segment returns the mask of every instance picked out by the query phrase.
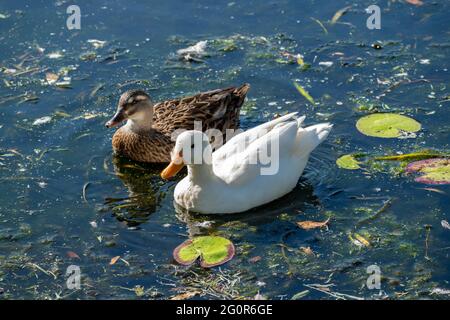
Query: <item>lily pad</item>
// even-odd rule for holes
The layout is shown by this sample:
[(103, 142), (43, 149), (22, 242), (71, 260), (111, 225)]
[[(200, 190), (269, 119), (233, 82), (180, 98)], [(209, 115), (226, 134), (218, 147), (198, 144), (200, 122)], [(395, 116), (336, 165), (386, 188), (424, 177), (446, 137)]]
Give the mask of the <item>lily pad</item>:
[(174, 259), (179, 263), (183, 265), (191, 265), (200, 257), (200, 265), (205, 268), (217, 266), (225, 263), (233, 258), (235, 253), (235, 249), (233, 243), (229, 240), (222, 237), (214, 236), (201, 236), (185, 241), (174, 250), (173, 255)]
[(392, 113), (376, 113), (361, 118), (357, 121), (356, 126), (358, 130), (364, 135), (383, 138), (395, 138), (419, 131), (421, 128), (421, 124), (415, 120), (409, 117)]
[(433, 158), (435, 159), (430, 159), (412, 162), (407, 167), (405, 171), (409, 173), (416, 172), (422, 173), (423, 174), (415, 179), (416, 183), (417, 182), (428, 184), (450, 184), (450, 159), (446, 158)]
[(352, 170), (360, 169), (360, 165), (359, 167), (360, 162), (356, 159), (354, 155), (348, 154), (349, 155), (344, 155), (340, 157), (336, 160), (336, 164), (337, 164), (339, 168), (345, 169)]

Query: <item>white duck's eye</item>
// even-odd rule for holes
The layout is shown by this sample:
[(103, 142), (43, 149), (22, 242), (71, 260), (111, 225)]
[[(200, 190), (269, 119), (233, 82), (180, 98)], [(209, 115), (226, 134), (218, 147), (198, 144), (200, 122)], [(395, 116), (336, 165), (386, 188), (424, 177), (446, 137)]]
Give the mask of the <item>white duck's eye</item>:
[(195, 149), (193, 148), (195, 147), (193, 143), (191, 146), (191, 149)]

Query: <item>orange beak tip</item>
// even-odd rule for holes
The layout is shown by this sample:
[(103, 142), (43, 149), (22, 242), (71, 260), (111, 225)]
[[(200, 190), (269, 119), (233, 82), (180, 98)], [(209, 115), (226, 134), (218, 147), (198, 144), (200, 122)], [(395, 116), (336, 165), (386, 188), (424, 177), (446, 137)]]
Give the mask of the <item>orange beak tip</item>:
[(169, 179), (177, 174), (184, 166), (185, 165), (181, 162), (182, 163), (178, 164), (173, 161), (171, 161), (169, 165), (161, 172), (161, 178), (165, 179), (165, 180)]

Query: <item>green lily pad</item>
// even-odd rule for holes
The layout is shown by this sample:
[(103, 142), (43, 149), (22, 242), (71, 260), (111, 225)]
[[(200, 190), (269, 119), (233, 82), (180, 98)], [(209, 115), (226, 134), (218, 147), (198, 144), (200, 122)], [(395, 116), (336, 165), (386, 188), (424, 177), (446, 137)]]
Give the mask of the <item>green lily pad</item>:
[(336, 164), (337, 164), (339, 168), (345, 169), (352, 170), (360, 169), (360, 165), (359, 167), (360, 162), (356, 159), (354, 155), (348, 154), (349, 155), (344, 155), (340, 157), (336, 160)]
[(421, 124), (415, 120), (409, 117), (392, 113), (375, 113), (361, 118), (357, 121), (356, 126), (358, 130), (364, 135), (383, 138), (395, 138), (410, 133), (418, 132), (421, 128)]
[(174, 259), (179, 263), (183, 265), (191, 265), (200, 257), (200, 265), (205, 268), (217, 266), (225, 263), (233, 258), (235, 253), (235, 249), (233, 243), (229, 240), (222, 237), (214, 236), (203, 236), (197, 237), (185, 241), (174, 250), (173, 255)]
[(405, 171), (409, 173), (416, 172), (422, 173), (423, 174), (414, 180), (421, 183), (430, 184), (450, 184), (450, 159), (444, 158), (436, 158), (434, 159), (430, 159), (412, 162), (407, 167)]

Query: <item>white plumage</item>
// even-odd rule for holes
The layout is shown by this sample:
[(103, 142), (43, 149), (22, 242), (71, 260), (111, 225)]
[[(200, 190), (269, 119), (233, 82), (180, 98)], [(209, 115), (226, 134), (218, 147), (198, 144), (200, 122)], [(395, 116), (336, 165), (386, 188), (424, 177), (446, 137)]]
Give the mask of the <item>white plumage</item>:
[[(187, 131), (178, 136), (172, 155), (172, 162), (182, 162), (188, 166), (188, 175), (178, 183), (175, 189), (174, 197), (177, 204), (190, 211), (211, 214), (221, 214), (242, 212), (267, 203), (281, 197), (291, 191), (296, 185), (307, 163), (310, 154), (328, 135), (332, 127), (330, 123), (324, 123), (302, 128), (301, 124), (306, 117), (296, 118), (297, 113), (291, 113), (251, 129), (235, 136), (219, 149), (213, 153), (206, 135), (199, 131)], [(183, 166), (172, 164), (162, 172), (162, 176), (167, 178), (175, 174)], [(203, 164), (194, 164), (194, 155), (203, 155)], [(265, 162), (272, 157), (272, 163)], [(183, 152), (192, 148), (192, 152)]]

